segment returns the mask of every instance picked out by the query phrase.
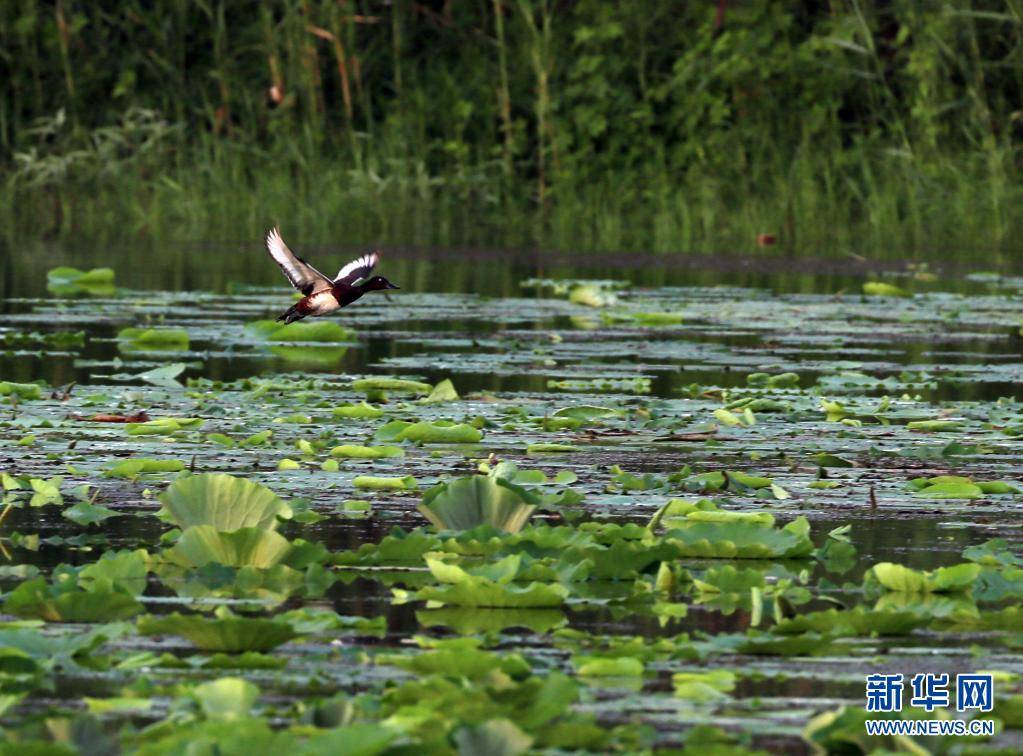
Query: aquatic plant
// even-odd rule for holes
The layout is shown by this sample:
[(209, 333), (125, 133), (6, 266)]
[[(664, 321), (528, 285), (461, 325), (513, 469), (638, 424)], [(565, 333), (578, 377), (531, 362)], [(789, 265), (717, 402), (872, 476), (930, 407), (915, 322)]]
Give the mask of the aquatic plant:
[(522, 487), (501, 478), (477, 475), (457, 479), (432, 488), (424, 494), (418, 509), (436, 528), (443, 530), (470, 530), (481, 525), (489, 525), (506, 532), (515, 533), (521, 530), (539, 503), (538, 498)]
[(210, 526), (216, 532), (231, 532), (244, 528), (271, 531), (277, 527), (278, 518), (289, 518), (293, 510), (271, 490), (247, 479), (220, 473), (209, 473), (178, 478), (159, 498), (163, 506), (159, 514), (177, 526), (185, 529), (195, 526)]

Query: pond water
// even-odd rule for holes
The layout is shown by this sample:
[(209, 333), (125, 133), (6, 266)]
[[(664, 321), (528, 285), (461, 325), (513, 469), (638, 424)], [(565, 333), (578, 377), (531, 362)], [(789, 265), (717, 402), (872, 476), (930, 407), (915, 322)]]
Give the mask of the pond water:
[[(248, 243), (80, 250), (43, 245), (5, 255), (0, 272), (0, 465), (9, 508), (2, 521), (4, 613), (22, 618), (0, 629), (67, 639), (87, 629), (107, 636), (68, 663), (44, 664), (38, 656), (16, 675), (2, 726), (36, 737), (49, 719), (88, 720), (129, 749), (173, 735), (171, 721), (214, 724), (207, 682), (226, 675), (259, 687), (255, 717), (290, 732), (327, 698), (351, 707), (353, 723), (387, 722), (388, 743), (429, 744), (427, 719), (447, 738), (531, 738), (534, 748), (709, 747), (703, 739), (791, 754), (861, 736), (865, 674), (998, 670), (995, 714), (1004, 727), (991, 746), (1022, 746), (1018, 601), (1023, 592), (1019, 522), (1023, 437), (1023, 278), (955, 266), (729, 256), (554, 256), (522, 251), (388, 249), (378, 271), (403, 287), (399, 293), (369, 295), (313, 331), (267, 325), (292, 301), (283, 278), (258, 247)], [(261, 484), (290, 503), (295, 515), (258, 537), (286, 540), (276, 563), (250, 562), (214, 528), (220, 555), (188, 562), (189, 524), (155, 517), (160, 493), (186, 473), (226, 473)], [(417, 506), (428, 488), (478, 474), (542, 502), (520, 536), (434, 534)], [(509, 557), (520, 572), (502, 585), (563, 590), (563, 600), (537, 603), (521, 598), (427, 600), (450, 583), (423, 559), (432, 555), (470, 571)], [(493, 714), (438, 718), (397, 700), (418, 693), (443, 699), (443, 653), (467, 653), (464, 638), (475, 638), (482, 671), (464, 672), (465, 700), (490, 689)], [(201, 619), (217, 606), (235, 606), (240, 623), (287, 617), (295, 638), (277, 648), (195, 639), (195, 627), (176, 632), (159, 618)], [(493, 665), (518, 663), (515, 686), (552, 684), (565, 672), (566, 703), (542, 726), (494, 693)], [(112, 566), (113, 586), (90, 577), (108, 550), (141, 573), (132, 591)], [(115, 268), (114, 283), (46, 274), (68, 264)], [(346, 261), (354, 249), (299, 247), (318, 268)], [(125, 611), (80, 610), (97, 604), (102, 591), (133, 596)], [(392, 457), (370, 458), (336, 450), (347, 445), (397, 448)], [(414, 381), (388, 389), (358, 380), (386, 377)], [(421, 424), (433, 435), (410, 441), (409, 424)], [(567, 574), (589, 555), (589, 573)], [(814, 719), (830, 710), (832, 731)], [(174, 702), (187, 688), (192, 709)], [(506, 718), (514, 731), (486, 727)]]

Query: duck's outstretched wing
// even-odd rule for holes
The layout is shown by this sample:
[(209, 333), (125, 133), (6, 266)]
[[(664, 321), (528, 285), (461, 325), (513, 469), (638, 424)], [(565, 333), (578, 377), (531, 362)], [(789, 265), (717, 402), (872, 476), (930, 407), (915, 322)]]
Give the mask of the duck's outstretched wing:
[(292, 285), (303, 294), (307, 296), (315, 292), (331, 288), (332, 281), (290, 250), (283, 240), (278, 228), (274, 227), (267, 233), (266, 240), (267, 250), (272, 259), (276, 262)]
[(379, 260), (380, 256), (380, 252), (373, 252), (362, 256), (341, 268), (334, 280), (335, 284), (343, 283), (348, 285), (352, 285), (360, 279), (365, 278), (370, 274)]

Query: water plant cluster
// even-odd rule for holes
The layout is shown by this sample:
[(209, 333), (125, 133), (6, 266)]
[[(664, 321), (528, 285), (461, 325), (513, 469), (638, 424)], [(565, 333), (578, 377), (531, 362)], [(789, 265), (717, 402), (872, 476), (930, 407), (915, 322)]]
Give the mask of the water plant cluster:
[[(1023, 496), (1020, 460), (1023, 409), (1013, 387), (1019, 382), (1020, 279), (974, 275), (971, 293), (916, 292), (914, 281), (874, 281), (857, 292), (785, 295), (740, 288), (633, 288), (605, 281), (524, 280), (518, 297), (412, 294), (347, 310), (346, 318), (280, 326), (265, 321), (280, 303), (263, 296), (119, 290), (112, 273), (61, 270), (49, 280), (54, 297), (11, 301), (0, 322), (5, 371), (0, 382), (0, 728), (8, 747), (58, 753), (167, 753), (288, 748), (300, 753), (759, 752), (960, 752), (955, 739), (866, 739), (862, 726), (865, 673), (994, 672), (997, 736), (973, 747), (1014, 750), (1023, 742), (1023, 656), (1018, 649), (1023, 567), (1015, 513)], [(971, 716), (941, 709), (911, 716)]]
[(1013, 2), (957, 2), (924, 9), (911, 0), (787, 5), (768, 2), (644, 3), (532, 0), (448, 3), (280, 0), (253, 8), (241, 2), (133, 1), (116, 14), (83, 4), (49, 7), (33, 0), (0, 9), (0, 56), (10, 64), (0, 84), (0, 213), (12, 239), (39, 235), (246, 238), (262, 232), (268, 208), (308, 238), (346, 238), (362, 242), (533, 245), (574, 249), (750, 248), (758, 237), (819, 254), (840, 249), (1010, 249), (1019, 221), (1018, 122), (1022, 17)]

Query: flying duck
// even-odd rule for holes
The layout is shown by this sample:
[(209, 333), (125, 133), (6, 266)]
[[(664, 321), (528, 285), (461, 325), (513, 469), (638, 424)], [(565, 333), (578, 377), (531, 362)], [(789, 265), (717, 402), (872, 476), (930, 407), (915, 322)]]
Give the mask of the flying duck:
[(368, 291), (395, 289), (401, 288), (381, 276), (368, 277), (380, 258), (380, 252), (371, 252), (345, 265), (333, 279), (324, 275), (290, 250), (283, 240), (278, 228), (274, 227), (266, 234), (266, 245), (269, 255), (276, 262), (292, 285), (303, 294), (302, 298), (276, 319), (287, 324), (311, 316), (321, 316), (351, 304)]

